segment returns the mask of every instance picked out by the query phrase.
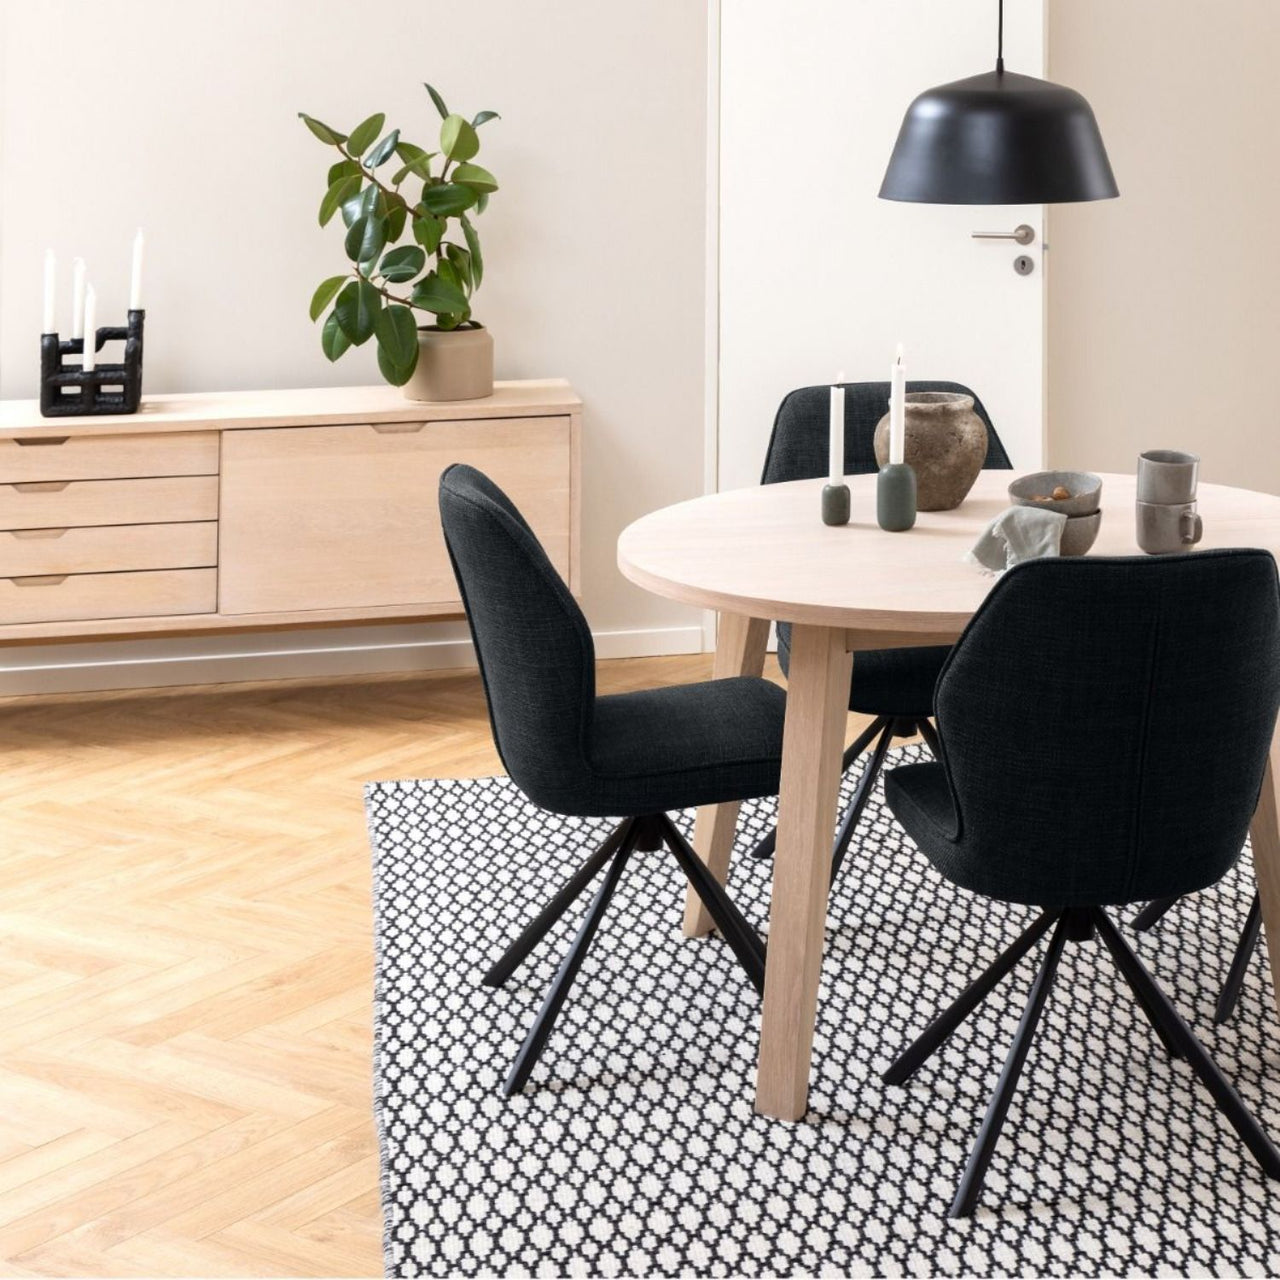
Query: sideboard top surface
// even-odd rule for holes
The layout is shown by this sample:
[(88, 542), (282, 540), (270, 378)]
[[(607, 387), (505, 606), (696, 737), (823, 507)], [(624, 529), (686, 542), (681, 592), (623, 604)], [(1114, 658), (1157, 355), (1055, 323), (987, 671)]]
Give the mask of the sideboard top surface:
[(493, 395), (480, 399), (445, 402), (408, 401), (398, 388), (387, 385), (262, 390), (144, 396), (139, 413), (126, 415), (43, 418), (36, 400), (0, 400), (0, 438), (94, 434), (140, 434), (201, 429), (237, 429), (289, 425), (293, 426), (551, 416), (579, 410), (581, 401), (563, 378), (496, 382)]

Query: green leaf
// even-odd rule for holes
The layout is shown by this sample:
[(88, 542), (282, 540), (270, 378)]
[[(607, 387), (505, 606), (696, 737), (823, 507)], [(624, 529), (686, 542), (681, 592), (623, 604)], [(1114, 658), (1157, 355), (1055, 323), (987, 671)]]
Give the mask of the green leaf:
[(310, 305), (310, 318), (314, 322), (326, 308), (349, 277), (340, 275), (328, 278), (319, 285), (313, 295)]
[(352, 280), (339, 292), (334, 305), (334, 314), (343, 334), (354, 344), (361, 345), (373, 335), (377, 316), (381, 308), (381, 294), (366, 280)]
[(475, 207), (477, 215), (481, 214), (486, 210), (489, 199), (489, 193), (483, 192), (478, 195)]
[(400, 185), (411, 173), (425, 179), (430, 177), (430, 161), (436, 153), (428, 152), (414, 144), (401, 141), (396, 145), (396, 154), (404, 163), (392, 178), (392, 185)]
[(327, 185), (331, 185), (341, 177), (348, 176), (359, 176), (361, 171), (358, 161), (343, 159), (330, 166), (327, 178)]
[(394, 243), (398, 241), (404, 230), (408, 215), (408, 208), (403, 204), (396, 204), (387, 215), (387, 243)]
[(386, 162), (394, 152), (399, 138), (399, 129), (394, 129), (373, 147), (368, 152), (364, 157), (363, 163), (367, 169), (372, 170)]
[(442, 119), (446, 119), (450, 114), (446, 105), (437, 91), (429, 84), (423, 83)]
[(469, 163), (464, 163), (458, 165), (453, 171), (451, 177), (454, 182), (461, 183), (473, 188), (479, 192), (490, 192), (498, 189), (498, 185), (493, 175), (487, 170), (480, 166)]
[(447, 258), (443, 261), (438, 262), (437, 272), (442, 283), (455, 289), (465, 300), (466, 296), (465, 289), (461, 274), (453, 262)]
[(347, 255), (353, 262), (362, 263), (369, 262), (380, 254), (386, 243), (387, 220), (374, 214), (363, 214), (353, 223), (347, 233), (345, 241), (345, 248)]
[(418, 355), (418, 350), (415, 342), (412, 362), (408, 366), (402, 367), (396, 366), (390, 362), (385, 350), (380, 344), (377, 349), (377, 360), (380, 371), (387, 382), (393, 386), (403, 386), (411, 377), (416, 366)]
[(478, 234), (469, 219), (464, 214), (460, 220), (463, 232), (471, 258), (471, 273), (473, 289), (479, 288), (483, 278), (483, 261)]
[(415, 240), (424, 247), (427, 253), (434, 253), (439, 246), (445, 227), (444, 221), (428, 213), (417, 213), (413, 221), (412, 227)]
[(336, 310), (327, 317), (322, 329), (321, 342), (324, 353), (331, 362), (336, 361), (351, 345), (350, 341), (340, 327)]
[(499, 113), (493, 111), (485, 110), (477, 113), (473, 118), (471, 123), (475, 129), (492, 119), (500, 119)]
[(362, 122), (351, 133), (348, 140), (348, 150), (355, 155), (360, 155), (369, 148), (380, 132), (385, 121), (385, 113), (375, 113)]
[(398, 368), (412, 367), (416, 361), (418, 345), (416, 320), (408, 306), (392, 304), (379, 311), (375, 324), (375, 332), (380, 351), (384, 352), (391, 364)]
[(458, 214), (466, 210), (476, 203), (478, 193), (472, 188), (461, 184), (447, 183), (439, 183), (424, 188), (422, 202), (430, 212), (446, 216)]
[(379, 269), (383, 277), (390, 283), (402, 283), (412, 279), (421, 273), (426, 263), (426, 252), (416, 245), (406, 245), (391, 250), (385, 254), (381, 261)]
[(451, 114), (445, 118), (440, 131), (441, 150), (448, 159), (456, 161), (465, 161), (470, 159), (479, 151), (479, 140), (474, 127), (461, 116), (456, 114)]
[(334, 181), (327, 190), (319, 210), (319, 224), (323, 227), (330, 221), (337, 210), (346, 200), (359, 191), (361, 180), (358, 175), (345, 175)]
[(299, 116), (314, 135), (323, 142), (333, 145), (339, 145), (346, 140), (347, 135), (341, 133), (333, 129), (303, 112), (298, 112)]
[(467, 313), (456, 313), (458, 314), (439, 315), (437, 318), (437, 326), (440, 330), (447, 331), (453, 330), (459, 327), (465, 318)]
[(471, 273), (471, 260), (469, 251), (457, 245), (451, 243), (446, 246), (445, 251), (447, 263), (453, 267), (457, 274), (459, 282), (469, 296), (472, 291), (473, 285)]
[(412, 301), (414, 305), (439, 315), (446, 315), (456, 313), (465, 313), (469, 307), (466, 297), (456, 285), (444, 281), (436, 272), (432, 272), (416, 284), (412, 296)]

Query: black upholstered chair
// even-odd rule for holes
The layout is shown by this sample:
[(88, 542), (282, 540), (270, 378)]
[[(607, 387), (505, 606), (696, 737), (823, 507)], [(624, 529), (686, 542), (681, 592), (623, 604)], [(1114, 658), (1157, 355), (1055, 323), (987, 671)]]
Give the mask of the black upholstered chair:
[(1275, 561), (1264, 551), (1240, 550), (1154, 558), (1047, 559), (1016, 566), (997, 583), (944, 664), (935, 694), (941, 761), (895, 768), (885, 776), (885, 798), (899, 821), (943, 877), (977, 894), (1041, 908), (1033, 923), (888, 1069), (885, 1082), (902, 1084), (1052, 927), (1052, 937), (952, 1205), (952, 1217), (971, 1213), (1066, 943), (1100, 937), (1168, 1053), (1187, 1060), (1269, 1177), (1280, 1177), (1280, 1155), (1111, 921), (1104, 907), (1186, 894), (1215, 883), (1238, 859), (1259, 793), (1280, 698), (1280, 602)]
[[(849, 704), (850, 710), (874, 716), (872, 723), (845, 751), (841, 770), (847, 771), (874, 740), (873, 751), (849, 806), (840, 822), (834, 845), (832, 878), (834, 882), (893, 739), (920, 733), (932, 751), (937, 743), (931, 722), (935, 681), (949, 650), (948, 645), (860, 652), (854, 663)], [(777, 411), (761, 482), (767, 484), (826, 476), (828, 463), (829, 386), (800, 387), (786, 396)], [(845, 475), (871, 474), (879, 471), (874, 452), (874, 430), (888, 408), (889, 382), (848, 383), (845, 388)], [(982, 402), (972, 390), (956, 382), (916, 381), (906, 384), (911, 392), (949, 392), (969, 395), (989, 434), (985, 469), (1010, 469), (1011, 463)], [(791, 627), (784, 622), (777, 625), (778, 659), (785, 674), (789, 669)], [(775, 849), (776, 829), (756, 845), (755, 857), (770, 857)]]
[(518, 510), (493, 482), (472, 467), (455, 464), (440, 477), (439, 502), (444, 534), (476, 648), (496, 746), (510, 777), (534, 803), (557, 814), (624, 819), (489, 970), (484, 982), (499, 986), (603, 869), (609, 867), (506, 1080), (505, 1093), (520, 1091), (536, 1063), (631, 853), (669, 848), (758, 992), (763, 990), (764, 945), (666, 814), (670, 810), (777, 794), (786, 694), (764, 679), (739, 678), (597, 697), (593, 639), (579, 607)]

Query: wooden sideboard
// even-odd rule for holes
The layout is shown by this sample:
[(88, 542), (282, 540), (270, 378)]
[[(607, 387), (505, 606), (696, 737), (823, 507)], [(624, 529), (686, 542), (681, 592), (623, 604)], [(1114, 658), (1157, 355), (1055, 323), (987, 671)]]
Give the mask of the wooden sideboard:
[(491, 398), (439, 404), (408, 401), (391, 386), (194, 394), (147, 398), (135, 416), (41, 419), (36, 401), (0, 401), (0, 643), (14, 643), (460, 617), (463, 612), (441, 534), (435, 498), (439, 474), (454, 461), (470, 462), (494, 478), (519, 505), (574, 593), (579, 593), (580, 401), (564, 380), (499, 382)]

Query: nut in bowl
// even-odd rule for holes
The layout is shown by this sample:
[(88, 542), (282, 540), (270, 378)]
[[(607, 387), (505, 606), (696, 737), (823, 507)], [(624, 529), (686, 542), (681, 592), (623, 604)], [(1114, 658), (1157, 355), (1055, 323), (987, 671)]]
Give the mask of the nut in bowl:
[(1070, 471), (1044, 471), (1019, 477), (1008, 486), (1009, 497), (1015, 505), (1035, 506), (1060, 512), (1070, 517), (1087, 517), (1099, 512), (1102, 486), (1101, 478), (1095, 474)]

